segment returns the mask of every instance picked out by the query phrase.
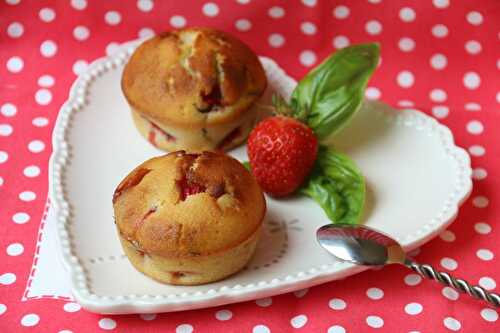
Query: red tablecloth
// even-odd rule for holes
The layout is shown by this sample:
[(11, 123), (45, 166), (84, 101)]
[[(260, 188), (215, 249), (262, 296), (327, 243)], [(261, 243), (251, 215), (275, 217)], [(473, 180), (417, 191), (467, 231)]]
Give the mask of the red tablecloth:
[(47, 165), (51, 150), (51, 132), (58, 112), (77, 73), (93, 60), (113, 51), (119, 43), (175, 27), (194, 25), (214, 26), (235, 34), (250, 45), (258, 54), (272, 57), (290, 74), (297, 78), (335, 49), (353, 43), (378, 40), (382, 46), (382, 63), (367, 89), (367, 98), (381, 99), (395, 106), (414, 107), (429, 113), (451, 128), (458, 144), (470, 151), (474, 173), (474, 188), (471, 198), (464, 204), (456, 221), (450, 229), (421, 249), (418, 260), (449, 269), (488, 289), (495, 288), (500, 279), (499, 247), (500, 237), (500, 88), (500, 4), (499, 0), (353, 1), (279, 0), (197, 1), (88, 1), (84, 0), (50, 1), (2, 0), (0, 7), (0, 237), (0, 332), (92, 332), (102, 330), (168, 332), (284, 332), (289, 331), (318, 332), (368, 332), (378, 330), (393, 332), (445, 332), (449, 331), (480, 332), (500, 332), (498, 313), (464, 295), (458, 296), (434, 283), (422, 281), (403, 267), (392, 267), (377, 271), (369, 271), (341, 281), (333, 282), (302, 291), (257, 301), (187, 312), (153, 315), (102, 316), (86, 312), (75, 305), (49, 298), (21, 301), (33, 260), (39, 225), (47, 193)]

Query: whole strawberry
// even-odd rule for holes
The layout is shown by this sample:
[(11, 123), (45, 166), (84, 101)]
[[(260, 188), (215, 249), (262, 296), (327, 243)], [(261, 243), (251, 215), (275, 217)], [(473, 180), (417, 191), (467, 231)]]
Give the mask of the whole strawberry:
[(260, 122), (249, 135), (248, 144), (248, 152), (252, 173), (264, 191), (276, 197), (285, 196), (294, 192), (305, 180), (314, 164), (318, 150), (318, 142), (312, 130), (300, 121), (287, 116), (274, 116)]

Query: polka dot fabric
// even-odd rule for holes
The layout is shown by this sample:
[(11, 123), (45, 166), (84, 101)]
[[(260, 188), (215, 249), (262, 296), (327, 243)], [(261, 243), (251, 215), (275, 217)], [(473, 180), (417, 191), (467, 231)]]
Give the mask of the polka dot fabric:
[(422, 110), (451, 128), (458, 144), (468, 150), (472, 158), (474, 189), (470, 199), (463, 204), (456, 222), (439, 237), (422, 247), (416, 259), (448, 270), (488, 289), (495, 289), (500, 281), (499, 257), (500, 227), (500, 141), (500, 5), (497, 0), (464, 1), (436, 0), (414, 1), (364, 0), (323, 1), (319, 0), (269, 1), (246, 0), (180, 1), (94, 1), (80, 0), (54, 1), (0, 0), (0, 194), (2, 231), (0, 235), (0, 324), (3, 332), (31, 331), (35, 332), (137, 332), (246, 332), (261, 333), (294, 331), (335, 333), (384, 331), (389, 332), (500, 332), (499, 312), (452, 290), (427, 281), (401, 267), (389, 267), (365, 272), (347, 279), (284, 295), (209, 309), (166, 314), (108, 316), (88, 313), (77, 304), (47, 296), (42, 299), (22, 301), (33, 260), (40, 219), (44, 210), (47, 190), (47, 165), (51, 150), (51, 133), (58, 110), (66, 98), (72, 81), (95, 59), (114, 52), (120, 43), (139, 37), (149, 36), (167, 29), (199, 25), (216, 27), (234, 34), (246, 42), (259, 54), (274, 58), (290, 75), (299, 78), (333, 51), (354, 43), (377, 41), (382, 45), (382, 61), (366, 92), (367, 98), (383, 100), (391, 105)]

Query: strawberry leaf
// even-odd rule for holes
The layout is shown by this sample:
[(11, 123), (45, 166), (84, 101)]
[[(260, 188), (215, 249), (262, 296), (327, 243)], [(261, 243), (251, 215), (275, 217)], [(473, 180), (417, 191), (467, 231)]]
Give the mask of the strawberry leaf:
[(355, 224), (359, 223), (363, 210), (366, 192), (364, 179), (360, 171), (352, 160), (350, 160), (347, 156), (337, 152), (332, 149), (325, 146), (319, 146), (318, 157), (309, 178), (299, 191), (309, 197), (318, 203), (323, 209), (331, 221), (335, 223), (340, 223)]
[(368, 81), (378, 64), (380, 49), (378, 44), (374, 43), (356, 45), (339, 50), (329, 57), (305, 76), (298, 84), (292, 93), (290, 105), (294, 112), (294, 117), (303, 120), (315, 133), (320, 140), (324, 140), (344, 126), (360, 107), (364, 98), (364, 92)]

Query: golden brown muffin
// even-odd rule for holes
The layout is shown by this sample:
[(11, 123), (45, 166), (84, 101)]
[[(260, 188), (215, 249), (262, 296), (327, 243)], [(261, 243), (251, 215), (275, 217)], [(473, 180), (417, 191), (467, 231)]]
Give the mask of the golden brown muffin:
[(158, 281), (171, 284), (188, 285), (202, 284), (219, 280), (236, 272), (243, 268), (253, 254), (260, 232), (266, 208), (264, 196), (253, 176), (236, 160), (222, 153), (206, 152), (199, 154), (187, 154), (183, 150), (147, 160), (131, 172), (118, 186), (113, 196), (113, 202), (116, 226), (122, 246), (131, 263), (140, 271)]
[(181, 149), (191, 151), (218, 149), (229, 149), (241, 143), (245, 140), (254, 124), (257, 114), (256, 108), (252, 108), (253, 103), (263, 94), (267, 84), (266, 76), (259, 60), (249, 47), (239, 40), (229, 34), (209, 28), (187, 28), (163, 33), (144, 42), (135, 51), (125, 67), (122, 78), (122, 90), (132, 110), (134, 122), (142, 135), (158, 148), (171, 151)]

